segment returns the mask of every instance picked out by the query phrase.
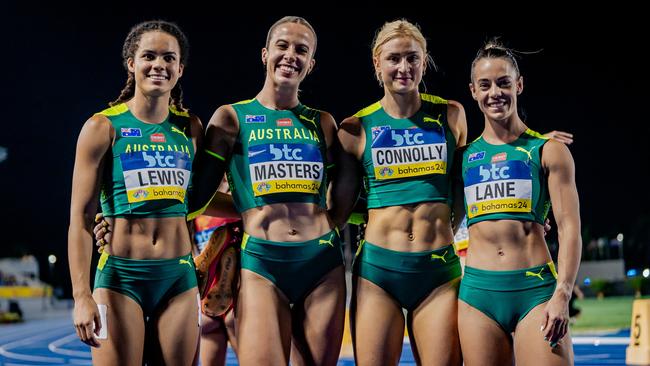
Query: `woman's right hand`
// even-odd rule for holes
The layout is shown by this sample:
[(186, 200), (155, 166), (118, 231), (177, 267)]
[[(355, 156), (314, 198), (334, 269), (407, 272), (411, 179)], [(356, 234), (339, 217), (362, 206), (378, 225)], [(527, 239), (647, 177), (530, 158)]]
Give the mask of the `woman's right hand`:
[(100, 347), (100, 344), (96, 336), (100, 331), (102, 326), (99, 313), (98, 306), (90, 294), (79, 299), (75, 299), (75, 302), (73, 314), (73, 321), (76, 332), (81, 341), (90, 346), (95, 347)]
[(104, 218), (102, 213), (97, 213), (95, 217), (95, 222), (96, 224), (93, 230), (96, 242), (96, 246), (98, 247), (98, 252), (101, 253), (103, 252), (103, 247), (110, 243), (112, 234), (110, 230), (110, 226), (107, 220)]

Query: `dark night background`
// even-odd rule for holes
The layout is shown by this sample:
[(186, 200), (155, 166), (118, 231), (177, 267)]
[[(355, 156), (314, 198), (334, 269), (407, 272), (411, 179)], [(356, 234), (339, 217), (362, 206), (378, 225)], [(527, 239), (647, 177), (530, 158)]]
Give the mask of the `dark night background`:
[[(468, 90), (470, 64), (478, 48), (490, 36), (501, 35), (508, 46), (523, 51), (544, 50), (519, 60), (525, 87), (519, 101), (529, 127), (542, 133), (555, 129), (573, 132), (575, 141), (570, 149), (575, 159), (585, 245), (593, 238), (623, 233), (627, 266), (648, 266), (650, 259), (650, 200), (647, 193), (650, 125), (645, 109), (649, 101), (650, 80), (643, 24), (629, 22), (621, 28), (610, 28), (599, 22), (579, 26), (568, 21), (557, 23), (550, 20), (536, 24), (520, 19), (515, 28), (510, 21), (475, 23), (475, 30), (460, 22), (443, 25), (429, 14), (341, 15), (305, 15), (319, 34), (315, 71), (302, 83), (301, 101), (307, 105), (329, 111), (339, 121), (382, 97), (382, 90), (374, 79), (369, 48), (375, 31), (386, 21), (404, 17), (419, 24), (428, 40), (430, 52), (439, 68), (424, 75), (428, 93), (460, 101), (466, 109), (470, 141), (481, 134), (483, 118)], [(69, 286), (66, 249), (71, 180), (77, 134), (85, 120), (117, 97), (127, 78), (121, 60), (121, 45), (131, 26), (140, 21), (158, 18), (177, 22), (188, 35), (191, 46), (189, 63), (181, 80), (185, 93), (185, 104), (206, 123), (217, 106), (251, 98), (261, 89), (264, 77), (260, 54), (269, 26), (283, 14), (242, 17), (242, 13), (188, 14), (110, 10), (83, 18), (62, 10), (53, 13), (40, 8), (37, 15), (27, 10), (3, 10), (4, 88), (0, 88), (4, 102), (0, 133), (0, 146), (8, 148), (9, 158), (0, 164), (0, 257), (33, 254), (39, 259), (44, 280)], [(48, 276), (46, 258), (50, 253), (59, 257), (53, 279)]]

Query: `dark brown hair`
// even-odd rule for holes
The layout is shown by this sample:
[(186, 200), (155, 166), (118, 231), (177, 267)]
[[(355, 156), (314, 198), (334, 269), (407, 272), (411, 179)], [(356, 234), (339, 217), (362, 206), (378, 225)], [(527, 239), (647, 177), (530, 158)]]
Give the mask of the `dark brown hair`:
[[(185, 66), (187, 66), (189, 55), (189, 43), (187, 37), (175, 23), (159, 20), (153, 20), (140, 23), (131, 28), (124, 42), (122, 50), (123, 64), (127, 71), (127, 79), (126, 84), (117, 99), (109, 104), (111, 106), (126, 102), (134, 96), (135, 92), (135, 79), (133, 73), (129, 72), (127, 62), (129, 58), (133, 58), (139, 46), (140, 39), (144, 33), (155, 31), (159, 31), (164, 32), (176, 38), (180, 48), (180, 58), (179, 62)], [(182, 103), (183, 93), (180, 83), (177, 83), (171, 91), (170, 102), (177, 110), (181, 111), (185, 110)]]

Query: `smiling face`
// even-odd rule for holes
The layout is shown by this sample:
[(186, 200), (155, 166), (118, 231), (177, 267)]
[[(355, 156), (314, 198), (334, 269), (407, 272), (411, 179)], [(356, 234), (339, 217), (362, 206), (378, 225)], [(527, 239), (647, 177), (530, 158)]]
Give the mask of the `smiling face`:
[(150, 96), (158, 96), (169, 94), (182, 75), (184, 65), (180, 61), (180, 47), (176, 38), (168, 33), (159, 31), (150, 31), (142, 34), (138, 43), (138, 47), (133, 57), (128, 58), (127, 65), (129, 72), (133, 73), (135, 77), (136, 89), (145, 95)]
[(523, 91), (523, 78), (519, 76), (516, 70), (510, 61), (505, 58), (490, 58), (486, 57), (480, 59), (475, 62), (472, 72), (472, 83), (470, 83), (470, 89), (473, 97), (478, 103), (479, 107), (486, 117), (492, 120), (499, 121), (507, 120), (516, 115), (517, 111), (517, 96)]
[(262, 61), (266, 66), (267, 78), (271, 78), (276, 85), (292, 86), (297, 88), (300, 83), (311, 70), (315, 63), (313, 56), (315, 49), (315, 36), (309, 28), (301, 24), (288, 22), (277, 25), (272, 32), (267, 47), (262, 49)]
[(388, 92), (403, 94), (416, 91), (421, 80), (425, 69), (426, 61), (424, 51), (418, 42), (410, 37), (397, 37), (386, 42), (382, 45), (379, 53), (373, 57), (373, 61), (376, 74), (386, 90)]

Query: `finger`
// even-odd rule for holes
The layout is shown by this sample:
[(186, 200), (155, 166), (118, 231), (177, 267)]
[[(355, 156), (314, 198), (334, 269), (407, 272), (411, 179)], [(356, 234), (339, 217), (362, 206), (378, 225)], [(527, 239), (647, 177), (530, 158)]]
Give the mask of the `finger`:
[(95, 239), (98, 240), (104, 237), (106, 233), (106, 229), (103, 227), (101, 227), (95, 231)]
[(561, 319), (556, 319), (553, 324), (553, 330), (549, 337), (549, 339), (550, 343), (554, 343), (557, 344), (557, 343), (561, 337), (560, 336), (561, 332), (562, 334), (563, 323)]
[(104, 238), (100, 238), (102, 239), (97, 240), (96, 245), (100, 247), (102, 247), (106, 245), (107, 243), (105, 239)]
[(561, 131), (552, 131), (548, 133), (544, 136), (551, 138), (568, 145), (572, 143), (573, 141), (573, 134), (567, 132)]
[(547, 327), (548, 323), (548, 314), (545, 310), (543, 317), (543, 319), (540, 330), (542, 332), (544, 332)]
[(96, 313), (94, 316), (94, 334), (98, 336), (99, 336), (101, 328), (102, 328), (101, 318), (100, 318), (99, 314)]
[(551, 317), (547, 317), (546, 326), (543, 331), (545, 340), (550, 340), (552, 335), (553, 335), (555, 323), (553, 318)]
[(96, 337), (93, 335), (85, 342), (83, 342), (89, 345), (89, 346), (99, 348), (100, 346), (100, 344)]
[(568, 325), (568, 321), (562, 320), (557, 328), (556, 337), (555, 339), (558, 344), (561, 340), (562, 340), (566, 333), (568, 329), (567, 330)]
[(81, 341), (87, 344), (88, 344), (89, 336), (86, 330), (87, 328), (87, 326), (83, 324), (78, 325), (78, 329), (80, 336)]
[(75, 330), (76, 333), (79, 339), (83, 341), (83, 336), (81, 332), (80, 326), (79, 326), (75, 324), (74, 326)]
[(95, 223), (98, 223), (103, 220), (103, 214), (101, 213), (97, 213), (95, 217)]
[(568, 133), (563, 132), (559, 134), (558, 133), (557, 139), (565, 143), (567, 143), (569, 144), (573, 142), (573, 135)]
[(99, 342), (98, 341), (93, 333), (92, 327), (93, 323), (91, 322), (92, 323), (88, 323), (88, 325), (84, 326), (85, 338), (86, 339), (85, 343), (89, 345), (94, 347), (98, 347), (99, 346)]

